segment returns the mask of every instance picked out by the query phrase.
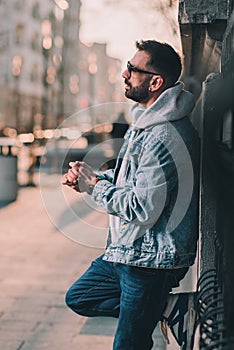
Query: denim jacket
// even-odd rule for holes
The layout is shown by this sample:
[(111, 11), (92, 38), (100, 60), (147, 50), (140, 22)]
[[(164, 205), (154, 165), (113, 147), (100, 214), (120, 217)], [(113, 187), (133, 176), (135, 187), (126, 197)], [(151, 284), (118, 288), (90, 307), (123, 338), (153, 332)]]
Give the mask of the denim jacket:
[(198, 234), (199, 163), (199, 138), (187, 115), (191, 112), (194, 106), (194, 99), (192, 95), (184, 90), (182, 83), (178, 83), (173, 87), (167, 90), (148, 108), (140, 107), (136, 104), (132, 107), (132, 125), (126, 133), (124, 143), (120, 151), (115, 169), (106, 171), (94, 188), (92, 196), (93, 200), (110, 214), (109, 232), (106, 249), (103, 259), (109, 261), (151, 268), (176, 268), (189, 266), (193, 264), (195, 259)]

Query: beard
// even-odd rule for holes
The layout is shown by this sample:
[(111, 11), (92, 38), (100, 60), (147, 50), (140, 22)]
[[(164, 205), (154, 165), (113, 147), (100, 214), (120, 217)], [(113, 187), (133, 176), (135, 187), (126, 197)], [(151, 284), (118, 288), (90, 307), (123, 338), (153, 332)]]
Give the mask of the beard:
[(140, 103), (144, 103), (148, 102), (149, 98), (150, 98), (149, 93), (149, 82), (151, 78), (152, 77), (147, 77), (140, 86), (134, 87), (132, 87), (132, 85), (126, 78), (125, 80), (125, 84), (128, 85), (129, 89), (127, 90), (125, 90), (125, 96), (130, 99), (136, 102)]

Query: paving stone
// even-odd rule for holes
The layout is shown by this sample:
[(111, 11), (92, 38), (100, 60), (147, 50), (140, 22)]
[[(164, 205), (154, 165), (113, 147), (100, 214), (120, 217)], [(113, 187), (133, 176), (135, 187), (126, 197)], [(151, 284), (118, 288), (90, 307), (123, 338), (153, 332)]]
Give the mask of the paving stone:
[[(78, 349), (87, 350), (92, 350), (90, 349), (97, 350), (112, 350), (113, 340), (113, 338), (108, 336), (102, 336), (102, 337), (94, 335), (84, 335), (82, 334), (73, 339), (73, 341), (70, 347), (70, 350), (80, 350)], [(64, 350), (66, 349), (61, 349)]]
[(117, 325), (117, 320), (114, 318), (100, 317), (96, 317), (94, 318), (89, 318), (85, 323), (80, 332), (80, 334), (93, 335), (114, 336)]
[(21, 350), (24, 343), (25, 342), (21, 340), (13, 339), (11, 337), (8, 339), (4, 339), (3, 341), (0, 337), (0, 349), (9, 350)]

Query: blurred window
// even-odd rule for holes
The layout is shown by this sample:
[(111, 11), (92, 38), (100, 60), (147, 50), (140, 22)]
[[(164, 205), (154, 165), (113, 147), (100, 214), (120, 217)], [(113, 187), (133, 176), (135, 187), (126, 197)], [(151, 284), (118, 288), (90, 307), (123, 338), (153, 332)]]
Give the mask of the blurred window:
[(39, 36), (37, 32), (35, 32), (32, 37), (31, 44), (32, 49), (34, 50), (38, 50), (40, 49), (39, 40)]
[(32, 10), (32, 16), (36, 19), (40, 19), (40, 10), (39, 3), (37, 2), (33, 5)]
[(0, 0), (0, 6), (6, 5), (6, 0)]
[(24, 36), (25, 28), (23, 24), (18, 24), (16, 25), (15, 38), (15, 43), (18, 44), (22, 44), (24, 40)]
[(31, 81), (34, 82), (38, 81), (39, 79), (39, 77), (38, 66), (35, 62), (32, 67), (32, 68), (30, 76)]
[(25, 0), (16, 0), (15, 7), (17, 10), (23, 10), (25, 6)]
[(0, 51), (3, 50), (5, 50), (9, 44), (8, 45), (9, 40), (8, 33), (7, 31), (4, 31), (0, 32)]

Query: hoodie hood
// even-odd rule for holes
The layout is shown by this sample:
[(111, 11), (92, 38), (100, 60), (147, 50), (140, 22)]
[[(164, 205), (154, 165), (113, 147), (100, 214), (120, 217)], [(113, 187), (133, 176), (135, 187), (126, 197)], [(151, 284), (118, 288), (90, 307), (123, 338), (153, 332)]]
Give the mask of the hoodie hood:
[(190, 114), (194, 107), (195, 103), (195, 99), (193, 95), (189, 92), (184, 90), (184, 84), (181, 82), (179, 82), (172, 87), (164, 91), (154, 103), (148, 108), (134, 104), (131, 111), (132, 119), (132, 123), (133, 129), (145, 129), (161, 123), (169, 122), (181, 119)]

